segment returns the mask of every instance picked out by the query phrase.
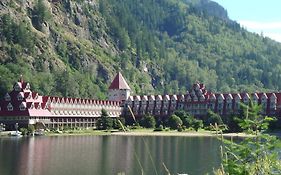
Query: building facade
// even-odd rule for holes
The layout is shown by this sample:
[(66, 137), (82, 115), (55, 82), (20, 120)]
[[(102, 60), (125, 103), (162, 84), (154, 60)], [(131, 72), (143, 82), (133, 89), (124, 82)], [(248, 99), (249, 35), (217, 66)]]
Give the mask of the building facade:
[(166, 117), (172, 114), (177, 110), (185, 110), (190, 114), (197, 117), (206, 117), (209, 109), (216, 113), (224, 117), (235, 114), (236, 115), (240, 114), (242, 109), (241, 108), (240, 103), (249, 104), (250, 100), (254, 103), (258, 104), (262, 106), (262, 113), (263, 115), (280, 117), (281, 113), (281, 92), (277, 92), (265, 93), (261, 92), (257, 93), (213, 93), (207, 90), (204, 84), (199, 83), (195, 83), (192, 87), (190, 91), (185, 94), (171, 95), (157, 95), (129, 96), (128, 100), (125, 101), (125, 106), (129, 106), (132, 110), (135, 116), (140, 118), (146, 114), (150, 114), (157, 117)]
[(4, 97), (0, 102), (0, 123), (5, 124), (7, 129), (14, 129), (15, 123), (18, 123), (20, 127), (25, 127), (30, 124), (42, 123), (45, 127), (49, 128), (68, 127), (72, 128), (75, 127), (94, 127), (97, 119), (101, 116), (101, 110), (104, 109), (107, 111), (110, 117), (119, 117), (124, 109), (121, 106), (121, 102), (119, 101), (100, 100), (75, 98), (62, 97), (42, 96), (35, 92), (31, 91), (29, 83), (23, 81), (22, 76), (19, 81), (15, 83), (11, 92), (7, 93)]
[(21, 127), (31, 124), (42, 123), (45, 127), (52, 128), (56, 128), (62, 126), (66, 126), (71, 128), (76, 127), (94, 127), (97, 119), (101, 116), (101, 110), (104, 109), (108, 112), (109, 116), (115, 118), (121, 115), (132, 115), (128, 107), (138, 119), (145, 115), (150, 114), (157, 117), (167, 117), (172, 114), (177, 110), (185, 110), (190, 114), (197, 117), (206, 117), (208, 110), (211, 110), (224, 117), (234, 114), (239, 114), (241, 111), (240, 103), (249, 104), (250, 100), (262, 106), (262, 114), (264, 115), (280, 117), (281, 111), (281, 92), (277, 92), (265, 93), (261, 92), (257, 93), (213, 93), (207, 90), (204, 84), (199, 83), (195, 83), (190, 90), (186, 94), (158, 95), (138, 95), (130, 96), (130, 88), (121, 73), (119, 72), (114, 79), (109, 87), (108, 94), (108, 100), (101, 100), (63, 97), (43, 96), (35, 92), (31, 91), (30, 84), (24, 81), (22, 77), (15, 83), (11, 92), (7, 93), (0, 102), (0, 123), (4, 123), (8, 129), (13, 129), (16, 122)]

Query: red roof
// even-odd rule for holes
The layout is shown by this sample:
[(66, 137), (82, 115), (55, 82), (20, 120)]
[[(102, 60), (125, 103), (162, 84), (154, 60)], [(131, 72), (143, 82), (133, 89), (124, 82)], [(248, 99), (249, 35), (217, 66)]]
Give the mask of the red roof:
[(130, 88), (124, 78), (120, 72), (118, 72), (118, 73), (115, 77), (110, 86), (109, 89), (125, 89), (130, 90)]

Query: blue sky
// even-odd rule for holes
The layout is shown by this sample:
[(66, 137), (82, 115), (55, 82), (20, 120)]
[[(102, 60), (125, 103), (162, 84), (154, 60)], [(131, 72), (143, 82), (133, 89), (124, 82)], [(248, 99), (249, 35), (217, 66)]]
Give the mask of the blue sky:
[(281, 42), (281, 0), (212, 0), (223, 6), (228, 12), (229, 18), (238, 22), (248, 30), (254, 32), (259, 33), (263, 32), (263, 35), (271, 38), (277, 41)]

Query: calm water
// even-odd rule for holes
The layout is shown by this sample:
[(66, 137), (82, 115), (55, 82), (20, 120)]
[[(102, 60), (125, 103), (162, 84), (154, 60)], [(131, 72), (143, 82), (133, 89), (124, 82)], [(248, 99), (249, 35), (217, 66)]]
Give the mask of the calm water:
[[(120, 172), (124, 172), (128, 175), (136, 175), (141, 174), (141, 165), (145, 175), (152, 175), (156, 174), (155, 167), (158, 175), (166, 174), (162, 164), (163, 161), (172, 174), (181, 173), (187, 173), (190, 175), (198, 175), (205, 174), (212, 171), (214, 167), (218, 167), (220, 163), (219, 148), (219, 142), (216, 138), (202, 137), (149, 137), (127, 136), (61, 136), (59, 137), (42, 137), (20, 138), (0, 138), (0, 175), (115, 175)], [(151, 161), (152, 156), (153, 162)]]

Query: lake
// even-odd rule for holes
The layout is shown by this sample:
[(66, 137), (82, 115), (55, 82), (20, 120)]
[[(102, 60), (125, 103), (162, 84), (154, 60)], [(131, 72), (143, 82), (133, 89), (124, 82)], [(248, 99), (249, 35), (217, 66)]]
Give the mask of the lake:
[(160, 175), (165, 174), (163, 162), (172, 174), (183, 173), (187, 173), (190, 175), (199, 175), (208, 173), (212, 174), (213, 168), (219, 167), (221, 161), (219, 151), (220, 141), (213, 137), (186, 137), (164, 136), (70, 136), (44, 136), (40, 137), (14, 138), (4, 137), (0, 138), (0, 175), (116, 175), (122, 172), (128, 175), (136, 175), (141, 174), (142, 168), (145, 175)]

